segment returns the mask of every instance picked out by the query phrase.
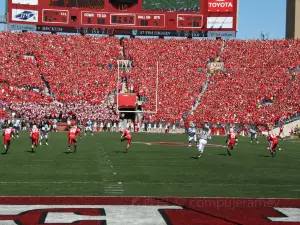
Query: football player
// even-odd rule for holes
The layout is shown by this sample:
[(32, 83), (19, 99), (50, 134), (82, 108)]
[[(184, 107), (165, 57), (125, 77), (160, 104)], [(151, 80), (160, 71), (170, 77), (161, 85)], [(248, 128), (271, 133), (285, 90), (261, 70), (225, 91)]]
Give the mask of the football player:
[(196, 157), (200, 158), (201, 157), (204, 150), (204, 148), (207, 143), (207, 139), (211, 139), (211, 131), (208, 125), (206, 123), (200, 130), (199, 135), (198, 152), (198, 156)]
[(126, 153), (127, 153), (130, 147), (131, 142), (132, 138), (130, 131), (122, 128), (120, 128), (120, 132), (122, 133), (121, 138), (121, 142), (125, 141), (126, 139), (127, 141)]
[(227, 152), (230, 157), (231, 155), (231, 151), (233, 150), (236, 143), (236, 133), (235, 133), (233, 128), (231, 128), (227, 136), (226, 142), (227, 144)]
[(14, 129), (10, 128), (5, 128), (3, 132), (4, 140), (4, 145), (5, 153), (6, 155), (10, 146), (11, 137), (13, 137), (14, 140)]
[(42, 140), (45, 139), (45, 144), (48, 145), (48, 134), (50, 130), (50, 128), (47, 123), (43, 123), (41, 127), (40, 141), (40, 145), (42, 145)]
[(93, 133), (92, 125), (92, 121), (90, 120), (88, 120), (86, 124), (86, 126), (84, 135), (86, 136), (87, 132), (89, 131), (93, 137), (94, 134)]
[(268, 148), (270, 151), (273, 158), (276, 154), (276, 148), (278, 147), (280, 151), (281, 149), (279, 147), (278, 143), (278, 139), (276, 134), (269, 133), (268, 136), (268, 138), (269, 148)]
[(31, 128), (30, 136), (32, 144), (31, 147), (31, 151), (34, 152), (34, 147), (38, 147), (40, 132), (40, 131), (35, 124), (34, 126), (33, 124), (32, 130)]
[(239, 142), (238, 138), (238, 134), (237, 136), (238, 132), (234, 124), (231, 124), (229, 129), (229, 133), (232, 128), (233, 132), (235, 132), (236, 135), (235, 140), (235, 145), (238, 145), (238, 140)]
[(19, 138), (19, 132), (21, 124), (21, 123), (20, 119), (16, 119), (14, 122), (14, 125), (13, 125), (17, 138)]
[(77, 141), (76, 137), (78, 134), (81, 140), (81, 136), (80, 129), (76, 127), (78, 126), (73, 126), (69, 129), (68, 136), (68, 153), (70, 153), (70, 149), (73, 142), (74, 144), (74, 153), (76, 153), (77, 147)]
[(193, 146), (192, 145), (192, 141), (195, 141), (193, 142), (197, 143), (197, 139), (195, 126), (192, 122), (191, 124), (187, 131), (188, 131), (188, 135), (189, 147)]
[(255, 139), (257, 144), (259, 143), (258, 139), (257, 136), (258, 138), (258, 133), (256, 129), (254, 127), (250, 127), (250, 129), (249, 129), (251, 141), (250, 141), (252, 144), (253, 140), (254, 139)]

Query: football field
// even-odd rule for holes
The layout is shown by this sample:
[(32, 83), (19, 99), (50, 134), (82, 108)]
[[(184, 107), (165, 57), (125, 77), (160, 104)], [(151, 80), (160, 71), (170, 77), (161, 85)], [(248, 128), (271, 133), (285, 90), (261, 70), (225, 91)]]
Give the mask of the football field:
[(300, 142), (287, 140), (279, 143), (283, 151), (277, 151), (277, 156), (273, 159), (267, 149), (267, 140), (261, 136), (259, 144), (251, 144), (249, 138), (241, 137), (238, 145), (232, 153), (232, 156), (228, 156), (225, 147), (225, 138), (215, 136), (207, 143), (211, 144), (205, 148), (203, 156), (199, 159), (196, 158), (197, 150), (195, 146), (190, 148), (184, 144), (187, 140), (187, 135), (157, 134), (133, 133), (132, 145), (127, 155), (124, 151), (126, 142), (120, 143), (120, 133), (95, 133), (95, 136), (83, 136), (78, 145), (77, 153), (66, 154), (67, 150), (67, 133), (49, 133), (49, 146), (39, 146), (35, 153), (31, 153), (31, 144), (28, 133), (21, 133), (20, 138), (13, 140), (8, 155), (0, 154), (0, 196), (164, 196), (187, 197), (236, 197), (259, 198), (298, 198), (300, 194), (299, 172), (300, 168)]

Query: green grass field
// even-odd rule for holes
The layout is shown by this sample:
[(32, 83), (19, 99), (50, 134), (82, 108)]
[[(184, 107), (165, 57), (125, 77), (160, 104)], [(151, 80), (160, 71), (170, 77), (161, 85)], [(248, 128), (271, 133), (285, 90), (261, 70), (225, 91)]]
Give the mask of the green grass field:
[[(126, 142), (120, 143), (120, 133), (96, 133), (94, 137), (88, 135), (79, 142), (77, 153), (67, 154), (67, 133), (50, 133), (49, 146), (39, 146), (35, 153), (31, 153), (29, 133), (21, 133), (20, 138), (12, 142), (8, 155), (0, 154), (0, 195), (5, 196), (118, 196), (175, 196), (212, 197), (256, 197), (296, 198), (300, 196), (300, 184), (299, 180), (300, 164), (300, 154), (299, 143), (290, 141), (280, 142), (283, 151), (278, 151), (276, 158), (271, 158), (267, 149), (267, 143), (264, 138), (260, 138), (260, 144), (250, 144), (249, 138), (240, 138), (239, 144), (231, 156), (227, 156), (225, 148), (206, 147), (204, 154), (200, 159), (195, 159), (197, 152), (196, 147), (168, 146), (149, 145), (133, 142), (187, 142), (187, 135), (177, 135), (134, 133), (132, 146), (128, 154), (124, 154)], [(208, 143), (223, 145), (225, 141), (224, 137), (213, 137)]]

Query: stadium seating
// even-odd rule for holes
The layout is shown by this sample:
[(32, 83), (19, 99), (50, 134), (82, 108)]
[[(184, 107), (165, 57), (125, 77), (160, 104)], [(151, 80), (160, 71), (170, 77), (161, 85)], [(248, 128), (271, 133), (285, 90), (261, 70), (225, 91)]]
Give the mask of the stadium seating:
[(183, 114), (190, 110), (200, 92), (200, 90), (206, 79), (206, 63), (209, 58), (218, 54), (222, 45), (222, 41), (208, 41), (178, 40), (174, 39), (170, 40), (152, 39), (127, 39), (124, 43), (125, 51), (127, 57), (133, 59), (133, 63), (134, 67), (131, 71), (128, 79), (134, 83), (135, 87), (138, 87), (138, 91), (149, 98), (145, 105), (145, 111), (155, 111), (156, 67), (159, 62), (159, 86), (158, 91), (159, 95), (158, 104), (158, 113), (152, 116), (152, 120), (157, 122), (160, 121), (178, 122), (182, 118)]
[[(300, 91), (299, 80), (299, 75), (293, 82), (291, 78), (291, 73), (286, 71), (288, 68), (295, 67), (300, 64), (299, 58), (300, 54), (295, 50), (300, 48), (300, 40), (277, 40), (275, 41), (228, 41), (221, 57), (228, 72), (218, 72), (213, 75), (208, 90), (203, 97), (197, 115), (202, 120), (212, 120), (220, 122), (266, 123), (273, 122), (282, 117), (290, 115), (300, 110), (300, 103), (297, 99), (297, 96)], [(275, 99), (273, 104), (266, 106), (259, 106), (258, 104), (264, 97), (271, 97)]]
[[(141, 99), (146, 99), (143, 105), (143, 111), (156, 111), (156, 75), (158, 62), (159, 79), (158, 98), (158, 112), (150, 117), (152, 122), (168, 121), (172, 123), (179, 122), (185, 113), (191, 109), (200, 93), (205, 81), (209, 77), (209, 82), (207, 88), (200, 99), (198, 107), (190, 116), (189, 120), (201, 122), (205, 121), (227, 123), (268, 123), (300, 111), (300, 101), (298, 101), (300, 90), (300, 77), (290, 69), (300, 65), (299, 40), (249, 41), (225, 41), (225, 49), (221, 51), (224, 41), (218, 41), (143, 39), (136, 39), (123, 40), (125, 57), (133, 60), (133, 67), (128, 71), (121, 71), (121, 77), (126, 77), (126, 92), (135, 91)], [(115, 113), (115, 104), (107, 104), (108, 95), (116, 90), (117, 79), (116, 66), (116, 60), (123, 58), (123, 49), (120, 44), (120, 40), (114, 37), (96, 37), (64, 35), (51, 35), (32, 33), (20, 33), (0, 32), (0, 98), (2, 105), (1, 117), (8, 116), (7, 112), (14, 112), (18, 115), (30, 119), (52, 115), (76, 113), (80, 119), (93, 119), (104, 121), (109, 119), (118, 120), (119, 115)], [(219, 53), (226, 69), (222, 71), (216, 71), (209, 75), (207, 63), (208, 59), (216, 58)], [(266, 105), (260, 105), (261, 100), (273, 98), (274, 103)], [(46, 82), (50, 87), (50, 91), (55, 94), (51, 96), (47, 93)], [(125, 91), (124, 86), (120, 80), (120, 90)]]
[[(241, 123), (264, 123), (273, 122), (283, 116), (287, 116), (300, 110), (300, 102), (296, 100), (299, 92), (299, 75), (292, 82), (291, 73), (286, 70), (300, 64), (298, 51), (300, 44), (300, 40), (277, 40), (275, 41), (227, 41), (221, 58), (225, 66), (225, 71), (214, 72), (210, 79), (208, 87), (200, 101), (198, 108), (189, 118), (193, 121), (202, 121)], [(159, 114), (152, 116), (153, 120), (179, 121), (183, 114), (192, 106), (193, 102), (205, 80), (207, 74), (203, 72), (198, 72), (197, 68), (205, 68), (207, 59), (216, 57), (221, 49), (221, 41), (163, 40), (145, 40), (135, 39), (125, 41), (126, 54), (132, 58), (136, 67), (134, 80), (140, 84), (147, 73), (148, 68), (151, 68), (156, 60), (160, 63), (161, 74), (160, 78)], [(274, 97), (274, 103), (267, 106), (259, 106), (259, 102), (266, 97)]]
[[(28, 118), (42, 118), (45, 114), (69, 111), (73, 110), (68, 103), (76, 103), (78, 107), (78, 111), (86, 111), (83, 113), (76, 112), (81, 116), (86, 115), (86, 119), (94, 117), (103, 120), (111, 115), (109, 107), (102, 104), (110, 91), (116, 89), (116, 75), (111, 69), (109, 65), (116, 66), (116, 59), (121, 57), (120, 48), (120, 43), (117, 38), (107, 37), (97, 38), (66, 35), (51, 35), (32, 33), (20, 33), (0, 32), (0, 50), (1, 48), (0, 67), (1, 71), (0, 78), (1, 85), (7, 86), (5, 94), (0, 97), (7, 108), (14, 111), (19, 114)], [(50, 103), (55, 100), (43, 93), (46, 87), (45, 83), (41, 78), (41, 74), (49, 84), (57, 102), (63, 103), (62, 106), (53, 107)], [(34, 60), (30, 59), (25, 59), (23, 56), (33, 56)], [(100, 111), (104, 114), (99, 115)]]

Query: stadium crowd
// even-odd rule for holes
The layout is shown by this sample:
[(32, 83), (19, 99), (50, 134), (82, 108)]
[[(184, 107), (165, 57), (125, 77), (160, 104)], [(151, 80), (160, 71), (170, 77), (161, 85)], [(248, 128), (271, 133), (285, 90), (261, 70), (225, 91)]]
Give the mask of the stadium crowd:
[[(291, 67), (297, 67), (300, 63), (299, 59), (300, 53), (295, 50), (300, 48), (300, 40), (259, 41), (227, 41), (225, 50), (222, 55), (226, 72), (216, 72), (212, 77), (209, 87), (202, 100), (198, 111), (196, 115), (201, 119), (210, 121), (243, 123), (254, 124), (254, 123), (265, 124), (271, 122), (273, 123), (280, 118), (289, 116), (294, 113), (299, 112), (300, 108), (300, 102), (298, 101), (300, 89), (300, 79), (299, 75), (292, 79), (292, 74), (286, 70)], [(258, 104), (263, 98), (269, 98), (273, 99), (273, 104), (263, 106)]]
[[(63, 35), (52, 35), (33, 33), (22, 33), (0, 32), (0, 99), (2, 106), (0, 113), (2, 118), (12, 113), (27, 119), (48, 117), (61, 114), (65, 116), (76, 114), (78, 118), (105, 121), (109, 118), (113, 120), (118, 120), (120, 115), (116, 113), (115, 105), (107, 102), (108, 95), (116, 90), (117, 73), (115, 69), (117, 66), (116, 61), (125, 57), (132, 60), (133, 66), (130, 70), (121, 72), (122, 78), (126, 78), (128, 92), (135, 92), (146, 99), (143, 105), (143, 110), (155, 111), (156, 101), (156, 76), (158, 71), (159, 84), (158, 93), (158, 112), (150, 117), (152, 122), (167, 121), (173, 123), (179, 122), (184, 114), (191, 109), (200, 93), (204, 83), (209, 75), (209, 83), (200, 100), (197, 108), (189, 118), (193, 121), (204, 121), (226, 123), (265, 123), (274, 122), (280, 118), (300, 112), (300, 103), (299, 99), (300, 87), (300, 79), (297, 72), (291, 72), (290, 68), (295, 68), (300, 65), (299, 40), (253, 41), (218, 41), (143, 39), (125, 39), (122, 47), (117, 37), (99, 37)], [(225, 70), (209, 72), (208, 59), (219, 57), (224, 64)], [(258, 104), (265, 98), (273, 99), (273, 103), (268, 105)]]
[(152, 121), (168, 121), (172, 123), (180, 121), (182, 115), (190, 109), (198, 95), (200, 94), (201, 88), (205, 81), (207, 74), (205, 70), (207, 61), (211, 56), (216, 57), (220, 50), (222, 45), (222, 41), (202, 41), (172, 40), (150, 39), (146, 40), (142, 39), (126, 39), (124, 43), (125, 51), (128, 58), (132, 59), (134, 63), (134, 67), (130, 72), (128, 80), (132, 80), (139, 89), (138, 92), (143, 94), (149, 98), (144, 107), (146, 111), (155, 111), (155, 98), (157, 66), (158, 61), (158, 76), (159, 80), (158, 97), (158, 113), (152, 116)]
[[(76, 111), (76, 115), (80, 118), (85, 119), (94, 119), (105, 120), (108, 118), (115, 120), (118, 116), (115, 112), (114, 105), (105, 104), (105, 101), (110, 91), (116, 88), (116, 75), (111, 69), (116, 63), (116, 59), (121, 57), (119, 40), (115, 38), (104, 37), (100, 38), (65, 35), (51, 35), (32, 33), (22, 33), (0, 32), (0, 47), (1, 51), (0, 64), (1, 73), (0, 78), (0, 86), (1, 90), (0, 97), (3, 107), (19, 116), (29, 119), (41, 119), (52, 114), (59, 115), (61, 111), (64, 115), (70, 115)], [(41, 76), (49, 83), (51, 90), (46, 91), (46, 85)], [(31, 55), (33, 59), (29, 57), (23, 57)], [(49, 91), (54, 95), (49, 95)]]

